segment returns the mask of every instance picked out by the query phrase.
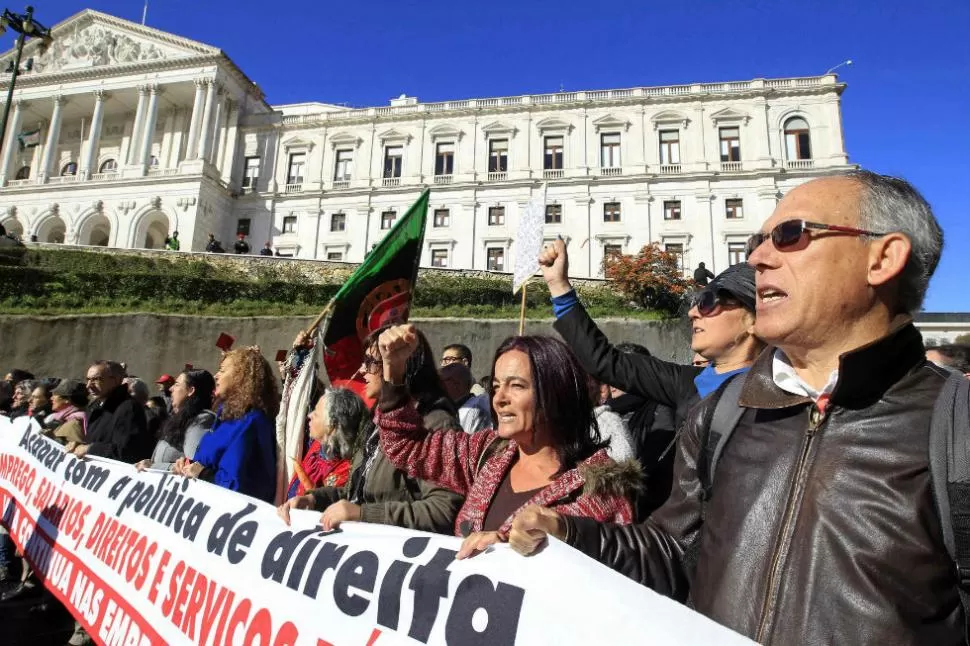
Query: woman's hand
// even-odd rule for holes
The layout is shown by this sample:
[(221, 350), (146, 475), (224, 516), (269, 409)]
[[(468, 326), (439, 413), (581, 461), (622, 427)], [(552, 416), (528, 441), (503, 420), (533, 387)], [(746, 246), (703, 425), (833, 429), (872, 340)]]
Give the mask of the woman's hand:
[(561, 515), (556, 512), (538, 505), (530, 505), (518, 514), (513, 521), (512, 527), (509, 535), (509, 542), (513, 549), (523, 555), (528, 556), (536, 552), (546, 540), (549, 534), (561, 540), (565, 539), (566, 531), (565, 522)]
[(138, 462), (134, 465), (137, 471), (142, 472), (151, 467), (152, 461), (151, 459), (145, 459)]
[(298, 333), (292, 345), (293, 349), (305, 348), (309, 348), (313, 346), (314, 342), (310, 334), (303, 330), (298, 332)]
[(64, 451), (67, 453), (73, 453), (74, 449), (78, 446), (78, 442), (74, 441), (68, 441), (64, 446)]
[(361, 507), (346, 500), (341, 500), (327, 507), (321, 517), (321, 523), (324, 530), (331, 531), (339, 528), (340, 524), (345, 521), (359, 521), (361, 516)]
[(197, 479), (201, 474), (205, 467), (200, 463), (194, 462), (187, 458), (180, 458), (172, 468), (176, 470), (175, 472), (187, 478)]
[(559, 238), (551, 243), (544, 246), (539, 256), (538, 261), (543, 277), (549, 288), (551, 296), (556, 297), (568, 293), (572, 288), (568, 278), (568, 257), (565, 242)]
[(183, 469), (192, 462), (189, 458), (183, 456), (177, 459), (172, 465), (169, 472), (179, 475), (183, 475)]
[(77, 444), (73, 449), (73, 454), (78, 457), (83, 457), (89, 452), (90, 445), (86, 444)]
[(508, 536), (504, 535), (497, 531), (481, 531), (474, 532), (465, 538), (460, 549), (456, 555), (456, 559), (461, 560), (474, 556), (481, 552), (486, 550), (491, 545), (508, 540)]
[(294, 497), (280, 505), (277, 509), (277, 513), (286, 525), (290, 525), (290, 509), (312, 509), (314, 502), (312, 496), (308, 494), (307, 495)]
[(385, 381), (394, 384), (401, 383), (405, 373), (407, 360), (419, 345), (419, 338), (415, 326), (408, 324), (391, 327), (382, 333), (378, 340), (378, 347), (383, 363)]

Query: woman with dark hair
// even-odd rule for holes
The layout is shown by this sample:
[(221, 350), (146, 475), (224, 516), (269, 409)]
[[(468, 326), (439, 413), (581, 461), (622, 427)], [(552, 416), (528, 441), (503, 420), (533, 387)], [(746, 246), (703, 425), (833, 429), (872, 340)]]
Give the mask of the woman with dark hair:
[[(354, 454), (350, 478), (344, 487), (321, 487), (289, 500), (278, 508), (279, 515), (289, 524), (289, 509), (312, 509), (323, 512), (321, 522), (325, 530), (335, 529), (345, 520), (387, 524), (434, 533), (448, 533), (452, 530), (456, 514), (462, 502), (462, 497), (447, 489), (409, 476), (390, 462), (381, 449), (378, 430), (368, 418), (360, 436), (364, 443)], [(402, 357), (398, 383), (404, 383), (414, 393), (411, 410), (426, 428), (462, 431), (453, 405), (448, 398), (438, 377), (434, 357), (426, 338), (419, 333), (409, 353)], [(360, 370), (365, 383), (365, 398), (377, 401), (384, 385), (382, 361), (378, 345), (379, 336), (391, 326), (384, 326), (370, 334), (364, 341), (365, 354)]]
[(328, 388), (320, 398), (309, 416), (308, 433), (311, 443), (288, 488), (287, 499), (304, 495), (310, 490), (320, 487), (341, 487), (345, 485), (350, 475), (351, 461), (360, 431), (368, 424), (367, 407), (361, 398), (352, 390), (344, 388)]
[(179, 458), (193, 459), (201, 440), (211, 429), (215, 421), (215, 414), (211, 411), (213, 394), (215, 387), (214, 377), (207, 370), (189, 370), (180, 373), (171, 389), (172, 415), (166, 418), (159, 432), (159, 438), (150, 459), (143, 460), (135, 465), (138, 470), (151, 469), (169, 471)]
[(213, 397), (221, 401), (216, 420), (210, 433), (204, 435), (193, 458), (181, 457), (172, 466), (173, 472), (189, 477), (211, 480), (214, 484), (272, 503), (276, 494), (276, 460), (275, 421), (280, 402), (280, 393), (272, 368), (256, 346), (228, 351), (224, 356), (219, 370), (215, 377)]
[(457, 557), (467, 557), (505, 539), (517, 512), (527, 504), (539, 504), (563, 513), (594, 518), (600, 522), (631, 523), (634, 516), (630, 498), (636, 488), (640, 470), (633, 460), (618, 466), (607, 454), (595, 421), (585, 373), (566, 345), (549, 337), (532, 336), (510, 337), (496, 351), (492, 372), (494, 428), (470, 435), (460, 431), (427, 429), (414, 410), (413, 397), (401, 378), (405, 370), (405, 359), (419, 342), (418, 331), (411, 325), (393, 327), (382, 334), (379, 343), (385, 381), (375, 420), (381, 435), (381, 444), (390, 461), (413, 477), (426, 478), (467, 496), (456, 520), (455, 534), (467, 537)]

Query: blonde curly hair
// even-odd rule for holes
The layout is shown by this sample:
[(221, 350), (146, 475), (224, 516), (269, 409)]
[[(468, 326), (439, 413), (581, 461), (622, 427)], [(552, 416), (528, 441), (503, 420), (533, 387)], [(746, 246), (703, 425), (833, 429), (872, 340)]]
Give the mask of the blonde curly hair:
[(262, 356), (257, 346), (230, 350), (224, 356), (223, 363), (232, 362), (236, 365), (235, 383), (229, 384), (228, 392), (221, 393), (221, 418), (225, 420), (242, 418), (248, 411), (255, 409), (262, 410), (269, 418), (274, 419), (278, 414), (281, 396), (277, 380), (268, 361)]

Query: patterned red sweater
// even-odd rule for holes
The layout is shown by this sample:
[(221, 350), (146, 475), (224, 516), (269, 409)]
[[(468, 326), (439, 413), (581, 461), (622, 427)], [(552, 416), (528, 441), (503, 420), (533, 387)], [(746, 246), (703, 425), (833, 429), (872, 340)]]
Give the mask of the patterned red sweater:
[[(465, 496), (465, 501), (456, 518), (456, 535), (465, 536), (481, 529), (490, 505), (501, 483), (519, 456), (515, 441), (488, 449), (491, 444), (501, 439), (492, 428), (471, 435), (459, 430), (427, 431), (414, 405), (401, 390), (385, 386), (385, 391), (374, 420), (379, 429), (382, 449), (390, 462), (413, 478), (429, 480)], [(630, 500), (638, 481), (639, 467), (634, 463), (617, 464), (601, 449), (575, 468), (562, 474), (525, 504), (537, 504), (565, 515), (588, 517), (601, 522), (628, 524), (634, 520)], [(518, 510), (505, 520), (499, 531), (507, 533)], [(487, 449), (491, 453), (480, 464)]]

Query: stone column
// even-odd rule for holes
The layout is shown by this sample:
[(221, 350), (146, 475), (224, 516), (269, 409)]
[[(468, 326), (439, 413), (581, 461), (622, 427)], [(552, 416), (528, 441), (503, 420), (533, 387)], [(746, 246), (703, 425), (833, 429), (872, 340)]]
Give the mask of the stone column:
[(58, 95), (53, 98), (54, 103), (54, 107), (45, 147), (41, 164), (41, 170), (38, 176), (38, 183), (45, 183), (51, 172), (51, 167), (55, 159), (60, 132), (62, 116), (62, 108), (65, 102), (63, 96)]
[(204, 93), (205, 81), (202, 79), (195, 79), (195, 94), (188, 134), (186, 153), (186, 159), (193, 159), (195, 156), (195, 152), (198, 148), (198, 134), (202, 116), (203, 104), (205, 98)]
[(201, 130), (196, 158), (203, 159), (207, 159), (211, 150), (212, 138), (212, 116), (216, 95), (216, 85), (214, 81), (209, 81), (207, 86), (205, 102), (205, 106), (202, 119)]
[(6, 140), (3, 144), (2, 166), (0, 164), (0, 186), (6, 185), (7, 180), (10, 170), (10, 165), (12, 160), (14, 147), (17, 145), (17, 139), (22, 123), (22, 119), (26, 103), (19, 99), (15, 101), (13, 116), (8, 128)]
[(163, 133), (159, 158), (159, 165), (163, 168), (168, 168), (172, 166), (170, 160), (175, 124), (178, 112), (175, 108), (166, 113), (163, 128)]
[(103, 123), (104, 105), (106, 94), (103, 90), (96, 90), (93, 92), (95, 99), (95, 104), (92, 117), (90, 131), (82, 167), (81, 171), (81, 175), (84, 180), (90, 179), (96, 163)]
[(225, 148), (223, 152), (222, 161), (220, 169), (224, 180), (228, 183), (232, 181), (234, 169), (238, 166), (235, 161), (237, 140), (238, 138), (238, 126), (240, 114), (239, 107), (235, 104), (230, 111)]
[(157, 117), (158, 99), (159, 89), (157, 85), (152, 85), (149, 89), (150, 93), (142, 127), (142, 131), (139, 164), (142, 166), (143, 170), (147, 170), (150, 161), (152, 145), (152, 141), (154, 136)]
[(138, 95), (139, 95), (127, 158), (124, 163), (128, 165), (137, 163), (140, 158), (140, 147), (142, 127), (144, 122), (144, 115), (148, 90), (147, 86), (142, 86), (138, 88)]
[(204, 157), (207, 161), (214, 165), (216, 164), (218, 152), (221, 129), (221, 123), (224, 113), (224, 106), (223, 93), (221, 89), (217, 89), (216, 100), (213, 110), (212, 116), (211, 131), (204, 133), (209, 139), (209, 143), (207, 147), (207, 153)]

